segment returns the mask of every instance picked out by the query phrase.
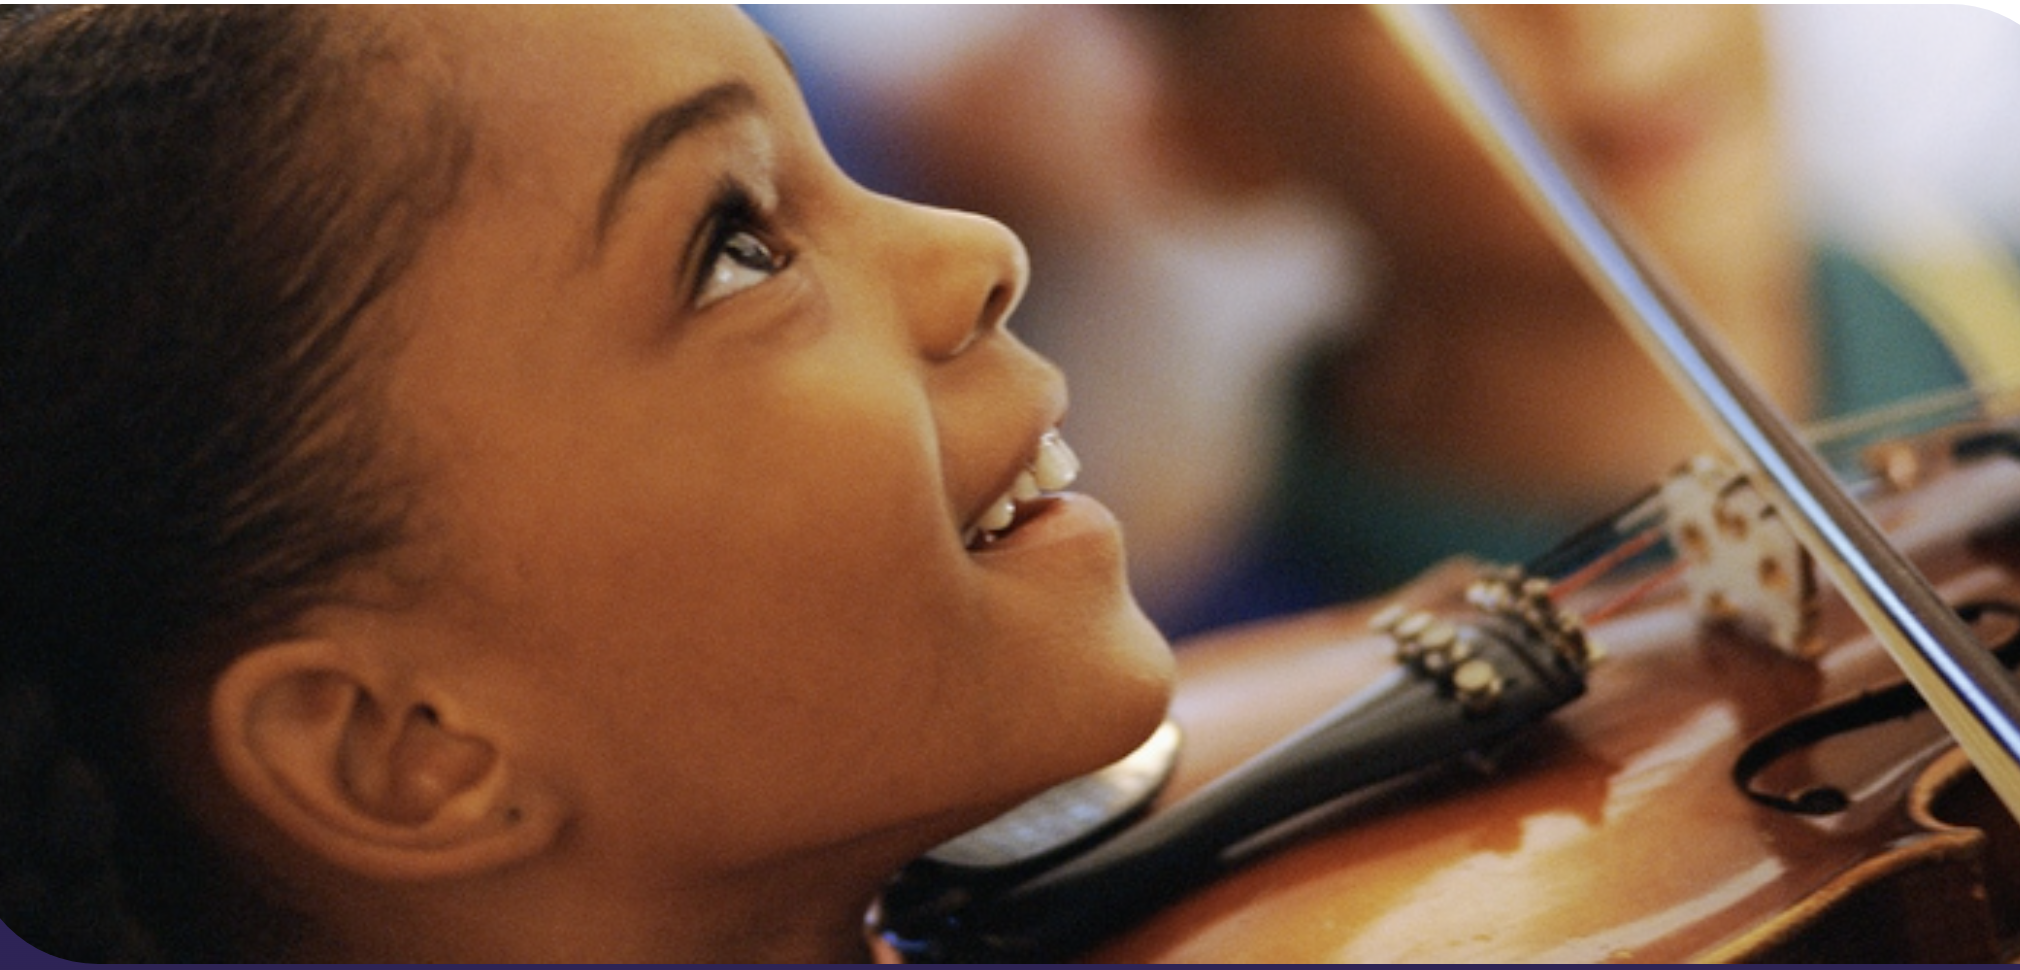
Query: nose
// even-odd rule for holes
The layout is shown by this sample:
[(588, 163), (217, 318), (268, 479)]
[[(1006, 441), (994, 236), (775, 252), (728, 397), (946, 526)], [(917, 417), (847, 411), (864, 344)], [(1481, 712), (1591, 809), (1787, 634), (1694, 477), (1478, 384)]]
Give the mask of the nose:
[(895, 250), (900, 265), (894, 268), (907, 299), (908, 325), (923, 355), (940, 361), (958, 356), (990, 332), (1002, 328), (1022, 298), (1029, 281), (1029, 257), (1020, 239), (1004, 224), (975, 214), (896, 202), (906, 210), (904, 219), (896, 220), (907, 237)]

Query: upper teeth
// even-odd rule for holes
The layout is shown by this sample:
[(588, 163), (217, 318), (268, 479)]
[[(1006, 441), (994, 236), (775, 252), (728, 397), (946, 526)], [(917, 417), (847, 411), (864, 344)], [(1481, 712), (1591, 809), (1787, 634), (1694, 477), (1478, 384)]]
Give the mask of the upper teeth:
[(1059, 491), (1071, 485), (1077, 477), (1080, 467), (1078, 459), (1054, 429), (1042, 436), (1034, 459), (1017, 476), (1009, 490), (992, 503), (970, 530), (966, 538), (972, 542), (982, 534), (998, 532), (1009, 527), (1014, 521), (1019, 503), (1029, 501), (1049, 492)]

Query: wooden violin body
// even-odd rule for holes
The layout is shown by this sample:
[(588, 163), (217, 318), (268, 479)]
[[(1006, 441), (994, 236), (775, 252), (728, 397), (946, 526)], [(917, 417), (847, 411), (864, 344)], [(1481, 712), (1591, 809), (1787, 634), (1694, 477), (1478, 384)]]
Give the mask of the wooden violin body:
[[(1734, 778), (1734, 766), (1751, 740), (1819, 705), (1900, 681), (1896, 664), (1828, 590), (1819, 623), (1828, 650), (1813, 661), (1798, 660), (1701, 621), (1678, 590), (1590, 628), (1607, 657), (1591, 671), (1587, 694), (1484, 763), (1427, 772), (1326, 805), (1257, 839), (1229, 873), (1084, 955), (1102, 962), (1985, 961), (2007, 958), (2020, 923), (2020, 830), (1928, 712), (1845, 733), (1778, 760), (1760, 783), (1778, 789), (1830, 784), (1850, 796), (1844, 811), (1807, 816), (1759, 803)], [(1229, 632), (1184, 646), (1174, 715), (1189, 739), (1165, 803), (1224, 772), (1392, 665), (1389, 642), (1365, 629), (1377, 603)], [(1874, 517), (1948, 602), (2020, 602), (2019, 463), (2003, 457), (1953, 471), (1872, 505)], [(1435, 576), (1416, 585), (1415, 596), (1438, 596)]]

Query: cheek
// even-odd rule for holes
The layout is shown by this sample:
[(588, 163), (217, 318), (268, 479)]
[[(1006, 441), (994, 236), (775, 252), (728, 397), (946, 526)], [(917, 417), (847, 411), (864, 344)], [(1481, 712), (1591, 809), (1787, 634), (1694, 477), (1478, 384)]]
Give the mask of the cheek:
[(858, 368), (854, 379), (839, 384), (815, 379), (818, 373), (774, 381), (760, 393), (722, 396), (708, 414), (667, 435), (664, 476), (625, 493), (605, 496), (611, 503), (582, 534), (595, 537), (583, 555), (593, 561), (597, 546), (619, 551), (606, 605), (612, 614), (674, 624), (658, 635), (721, 653), (684, 663), (696, 681), (762, 682), (785, 687), (800, 674), (850, 664), (862, 669), (909, 664), (907, 644), (932, 640), (960, 612), (953, 527), (939, 479), (930, 423), (917, 399), (896, 381)]
[(959, 553), (941, 484), (931, 416), (919, 386), (881, 358), (833, 347), (762, 368), (724, 352), (684, 356), (633, 379), (583, 381), (558, 394), (515, 385), (483, 396), (481, 415), (521, 414), (510, 427), (471, 424), (439, 435), (448, 559), (487, 633), (538, 642), (552, 665), (667, 681), (664, 691), (722, 691), (725, 685), (757, 683), (840, 654), (827, 641), (864, 641), (899, 627), (921, 636), (946, 618), (956, 597), (947, 562)]
[(533, 646), (551, 689), (570, 696), (555, 739), (563, 749), (603, 751), (589, 783), (614, 787), (610, 806), (633, 805), (648, 813), (631, 821), (648, 832), (656, 815), (675, 805), (706, 842), (726, 848), (788, 823), (753, 825), (756, 813), (789, 813), (810, 792), (857, 784), (865, 777), (864, 753), (897, 750), (902, 739), (940, 722), (963, 625), (979, 611), (964, 595), (944, 510), (932, 482), (933, 459), (903, 432), (877, 433), (889, 420), (831, 427), (811, 419), (718, 452), (705, 435), (689, 435), (679, 473), (606, 491), (537, 541), (553, 550), (520, 605), (529, 627), (552, 630), (552, 642)]
[(742, 412), (744, 419), (725, 418), (687, 436), (694, 457), (677, 488), (693, 496), (695, 504), (681, 510), (688, 532), (726, 569), (744, 573), (793, 599), (824, 599), (828, 593), (891, 580), (897, 568), (932, 576), (932, 563), (947, 561), (956, 550), (945, 544), (955, 529), (940, 471), (933, 420), (915, 381), (908, 387), (899, 376), (869, 368), (842, 368), (831, 381), (819, 373), (780, 383), (776, 392), (732, 403), (722, 410)]

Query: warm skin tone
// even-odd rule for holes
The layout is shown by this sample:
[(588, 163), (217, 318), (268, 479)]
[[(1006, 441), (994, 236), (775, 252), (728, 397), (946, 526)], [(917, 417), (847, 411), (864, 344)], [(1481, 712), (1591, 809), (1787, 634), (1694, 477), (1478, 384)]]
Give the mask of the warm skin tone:
[[(1371, 14), (1361, 7), (1243, 7), (1212, 32), (1211, 46), (1187, 51), (1169, 65), (1169, 110), (1197, 162), (1246, 181), (1295, 177), (1324, 187), (1372, 234), (1383, 270), (1361, 356), (1337, 409), (1339, 430), (1366, 454), (1492, 486), (1525, 501), (1588, 508), (1628, 494), (1705, 443), (1701, 419), (1682, 402), (1583, 282)], [(1808, 408), (1810, 356), (1802, 306), (1802, 254), (1780, 172), (1762, 37), (1755, 12), (1747, 7), (1486, 6), (1465, 10), (1470, 26), (1542, 126), (1651, 243), (1763, 388), (1800, 419)]]
[(321, 961), (827, 961), (862, 957), (861, 916), (884, 878), (910, 857), (1043, 788), (1124, 755), (1160, 720), (1169, 693), (1170, 653), (1129, 597), (1116, 525), (1092, 499), (1063, 495), (993, 546), (970, 548), (963, 535), (1032, 459), (1067, 403), (1061, 375), (1003, 329), (1027, 273), (1022, 248), (1000, 224), (876, 196), (847, 181), (825, 156), (779, 53), (733, 9), (424, 8), (373, 13), (447, 68), (476, 150), (462, 194), (381, 313), (396, 348), (384, 362), (392, 457), (415, 481), (417, 540), (401, 557), (404, 595), (318, 610), (300, 638), (257, 647), (232, 665), (206, 695), (209, 747), (227, 788), (228, 839), (276, 873), (280, 893), (315, 918), (302, 958)]

